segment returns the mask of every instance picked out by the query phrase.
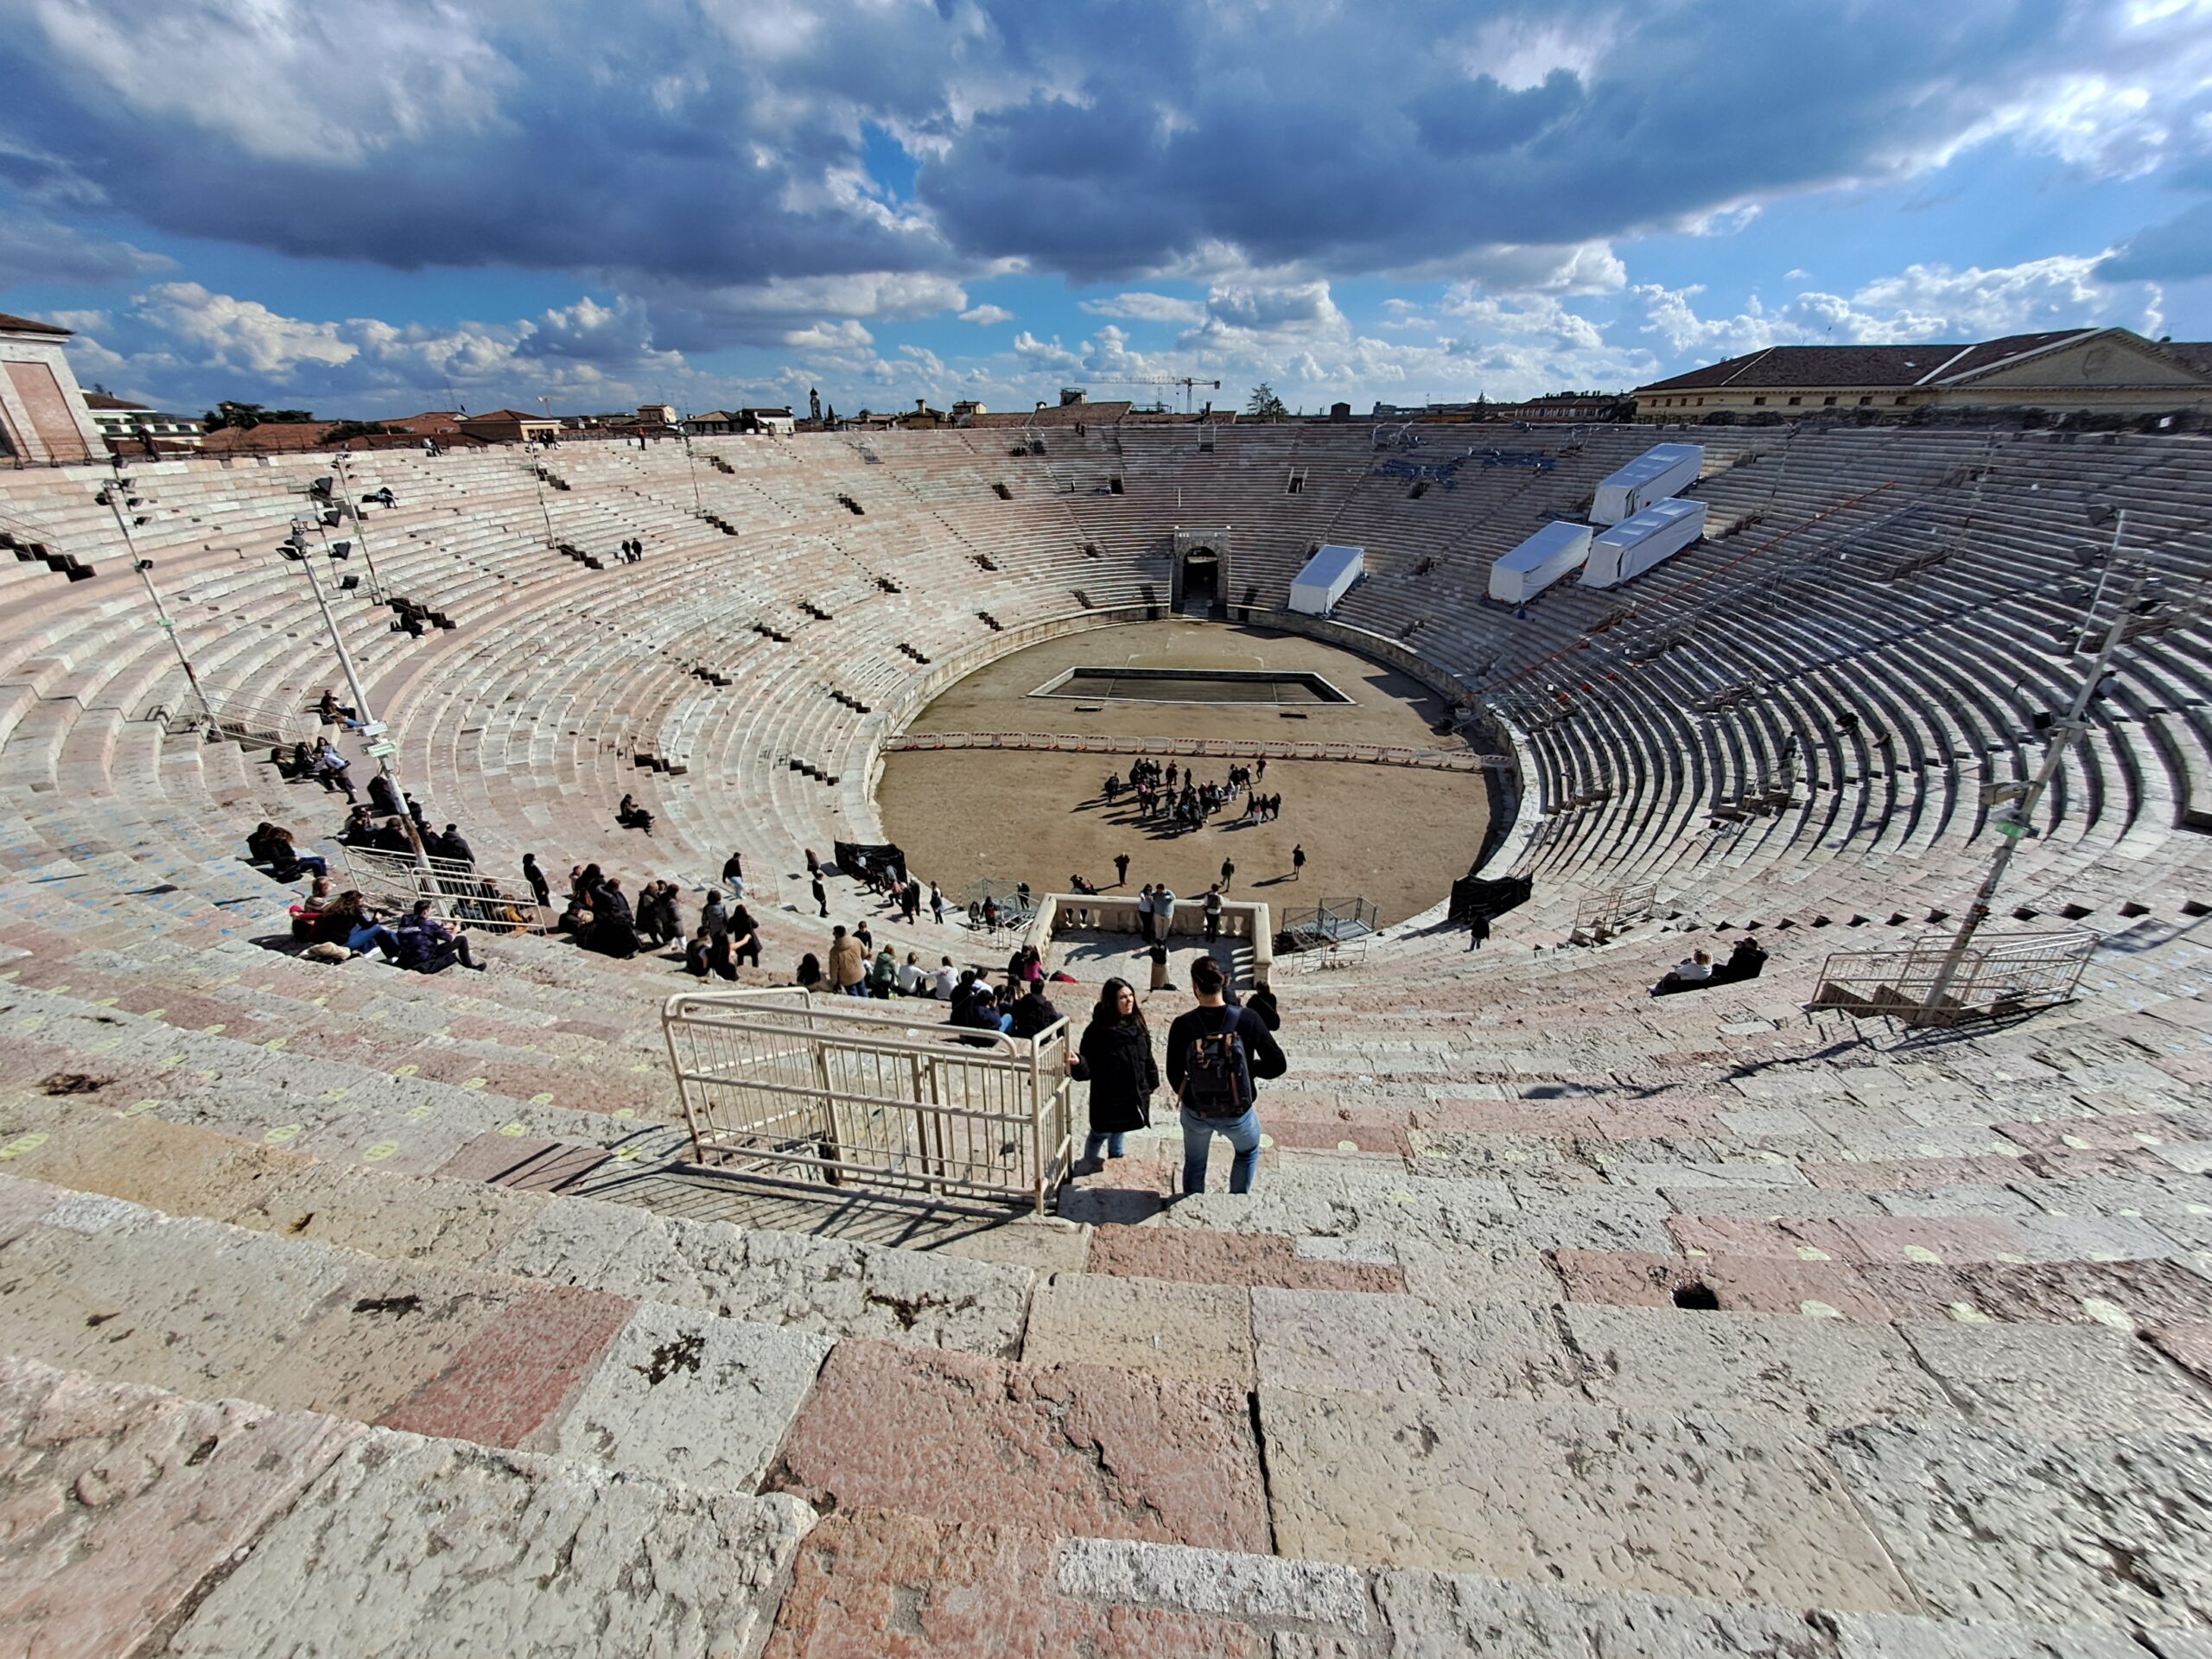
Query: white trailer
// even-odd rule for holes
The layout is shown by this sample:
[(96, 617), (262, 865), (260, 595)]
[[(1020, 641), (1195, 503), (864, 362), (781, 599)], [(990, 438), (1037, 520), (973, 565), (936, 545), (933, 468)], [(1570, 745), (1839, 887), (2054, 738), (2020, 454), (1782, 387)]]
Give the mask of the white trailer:
[(1363, 549), (1356, 546), (1323, 544), (1309, 559), (1292, 583), (1287, 607), (1294, 612), (1325, 618), (1363, 572)]
[(1701, 473), (1704, 452), (1701, 444), (1667, 443), (1655, 447), (1601, 481), (1594, 493), (1591, 517), (1596, 525), (1611, 525), (1632, 517), (1660, 500), (1675, 496), (1694, 485)]
[(1561, 521), (1547, 524), (1495, 562), (1490, 573), (1488, 593), (1492, 600), (1514, 605), (1524, 601), (1584, 565), (1590, 550), (1592, 532), (1588, 525)]
[(1707, 503), (1673, 497), (1656, 503), (1593, 537), (1580, 580), (1584, 587), (1607, 588), (1634, 578), (1696, 542), (1703, 536)]

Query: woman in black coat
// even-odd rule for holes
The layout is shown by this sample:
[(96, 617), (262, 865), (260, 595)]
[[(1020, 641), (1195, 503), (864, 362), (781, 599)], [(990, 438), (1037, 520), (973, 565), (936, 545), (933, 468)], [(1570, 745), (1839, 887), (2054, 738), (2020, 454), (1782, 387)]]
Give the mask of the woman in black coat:
[(1089, 1082), (1089, 1128), (1083, 1163), (1094, 1169), (1103, 1166), (1102, 1156), (1123, 1157), (1126, 1132), (1150, 1127), (1149, 1098), (1160, 1088), (1160, 1077), (1147, 1029), (1132, 987), (1121, 978), (1108, 979), (1079, 1044), (1079, 1077)]

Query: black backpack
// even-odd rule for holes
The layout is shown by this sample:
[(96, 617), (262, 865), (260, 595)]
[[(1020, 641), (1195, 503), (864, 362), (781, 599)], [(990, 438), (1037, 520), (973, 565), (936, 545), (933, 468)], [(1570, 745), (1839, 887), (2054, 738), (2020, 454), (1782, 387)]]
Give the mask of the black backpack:
[(1254, 1105), (1255, 1091), (1246, 1046), (1239, 1032), (1236, 1011), (1229, 1009), (1230, 1023), (1221, 1033), (1200, 1033), (1192, 1041), (1180, 1103), (1199, 1116), (1225, 1119), (1239, 1118)]

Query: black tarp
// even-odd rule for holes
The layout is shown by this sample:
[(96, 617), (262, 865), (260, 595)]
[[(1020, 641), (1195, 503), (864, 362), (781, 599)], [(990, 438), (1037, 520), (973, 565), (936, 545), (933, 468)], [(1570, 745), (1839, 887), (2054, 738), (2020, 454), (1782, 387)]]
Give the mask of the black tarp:
[(849, 875), (863, 880), (905, 874), (906, 867), (903, 849), (893, 844), (865, 844), (839, 841), (833, 842), (833, 853), (836, 867)]
[(1511, 876), (1491, 880), (1480, 879), (1471, 874), (1452, 884), (1448, 919), (1464, 923), (1478, 912), (1493, 919), (1528, 901), (1531, 893), (1531, 882), (1526, 876)]

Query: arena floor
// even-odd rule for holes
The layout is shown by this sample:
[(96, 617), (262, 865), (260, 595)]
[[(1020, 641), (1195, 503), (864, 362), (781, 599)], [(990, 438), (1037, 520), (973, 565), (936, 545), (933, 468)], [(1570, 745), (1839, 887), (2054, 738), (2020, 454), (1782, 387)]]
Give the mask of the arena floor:
[[(966, 749), (887, 753), (876, 798), (886, 835), (906, 849), (910, 866), (957, 899), (974, 879), (1027, 880), (1039, 891), (1065, 890), (1073, 872), (1112, 889), (1116, 853), (1130, 854), (1129, 887), (1165, 880), (1185, 898), (1204, 893), (1226, 855), (1237, 866), (1231, 893), (1287, 908), (1354, 894), (1370, 899), (1387, 924), (1435, 904), (1479, 853), (1489, 820), (1488, 785), (1482, 775), (1344, 761), (1270, 759), (1263, 788), (1285, 797), (1281, 818), (1262, 825), (1224, 817), (1193, 834), (1139, 823), (1133, 802), (1109, 808), (1099, 796), (1102, 781), (1143, 753), (1163, 758), (1159, 739), (1353, 744), (1466, 753), (1464, 741), (1431, 734), (1446, 706), (1417, 682), (1350, 652), (1300, 636), (1213, 625), (1166, 622), (1088, 631), (1006, 657), (950, 688), (914, 719), (910, 734), (989, 733), (1111, 737), (1122, 741), (1113, 754)], [(1354, 700), (1350, 705), (1304, 704), (1292, 719), (1273, 703), (1085, 702), (1030, 694), (1071, 667), (1255, 668), (1318, 672)], [(1224, 778), (1227, 760), (1200, 760), (1199, 777)], [(1308, 854), (1302, 879), (1290, 880), (1295, 844)]]

